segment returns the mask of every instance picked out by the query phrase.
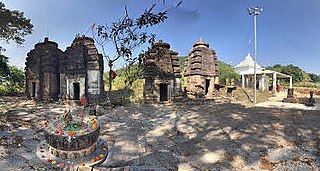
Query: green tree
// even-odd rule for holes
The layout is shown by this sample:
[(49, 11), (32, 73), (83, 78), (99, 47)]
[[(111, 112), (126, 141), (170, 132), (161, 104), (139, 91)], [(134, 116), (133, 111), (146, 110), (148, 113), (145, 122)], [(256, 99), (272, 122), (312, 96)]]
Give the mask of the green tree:
[(312, 73), (308, 73), (309, 77), (310, 77), (310, 81), (314, 83), (316, 83), (320, 82), (320, 75), (317, 75)]
[(300, 67), (292, 65), (292, 64), (285, 66), (279, 65), (281, 64), (277, 64), (271, 67), (265, 67), (268, 69), (292, 76), (293, 81), (296, 82), (309, 81), (309, 77), (307, 73), (300, 68)]
[[(24, 13), (16, 10), (11, 11), (11, 10), (5, 8), (5, 7), (4, 3), (0, 2), (0, 40), (8, 42), (11, 40), (18, 44), (22, 44), (24, 41), (24, 37), (29, 34), (31, 34), (33, 30), (32, 31), (33, 26), (30, 22), (30, 19), (28, 19), (24, 17)], [(1, 54), (1, 52), (6, 50), (4, 48), (0, 46), (0, 79), (2, 79), (8, 75), (9, 71), (8, 61), (8, 57), (5, 56)]]
[(0, 54), (0, 81), (2, 82), (5, 78), (6, 77), (8, 76), (9, 72), (8, 61), (8, 57), (5, 56)]
[(279, 64), (275, 64), (274, 66), (270, 67), (271, 66), (266, 67), (266, 69), (275, 71), (279, 72), (283, 72), (282, 71), (284, 67), (285, 66), (283, 66)]
[(228, 79), (230, 80), (232, 79), (236, 81), (239, 81), (241, 76), (236, 72), (232, 66), (220, 61), (218, 61), (219, 73), (219, 83), (222, 84), (227, 84), (226, 80)]
[(22, 44), (24, 42), (24, 38), (26, 35), (31, 34), (33, 30), (32, 31), (33, 26), (30, 22), (30, 19), (28, 19), (24, 17), (24, 13), (16, 10), (11, 11), (11, 10), (5, 8), (5, 6), (1, 1), (0, 3), (0, 39), (7, 41), (12, 40), (18, 44)]
[(305, 72), (300, 68), (291, 64), (286, 66), (282, 69), (282, 71), (281, 72), (285, 74), (293, 76), (292, 77), (294, 82), (301, 82), (307, 79), (306, 76), (307, 76)]
[(20, 69), (15, 66), (9, 66), (9, 76), (7, 80), (10, 82), (11, 86), (17, 87), (20, 88), (24, 88), (25, 82), (25, 80), (24, 71)]
[(24, 90), (25, 86), (25, 82), (24, 71), (14, 66), (9, 66), (9, 74), (4, 78), (0, 84), (0, 94), (3, 95), (21, 94)]

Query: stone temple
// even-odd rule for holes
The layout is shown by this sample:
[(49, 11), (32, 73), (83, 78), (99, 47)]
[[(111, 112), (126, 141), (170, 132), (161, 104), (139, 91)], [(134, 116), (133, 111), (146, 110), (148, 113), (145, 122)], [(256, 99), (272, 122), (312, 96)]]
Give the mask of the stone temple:
[(200, 41), (193, 44), (193, 47), (189, 53), (188, 59), (187, 59), (184, 73), (185, 81), (185, 87), (186, 91), (194, 94), (199, 93), (199, 89), (204, 95), (209, 96), (213, 95), (214, 91), (214, 85), (219, 83), (218, 75), (218, 71), (217, 56), (215, 51), (209, 48), (209, 44), (202, 41), (202, 38), (200, 38)]
[(144, 98), (146, 103), (152, 103), (172, 101), (181, 96), (180, 77), (181, 79), (180, 70), (180, 66), (179, 59), (177, 51), (170, 50), (170, 45), (161, 40), (154, 44), (150, 50), (148, 50), (144, 57), (144, 69), (145, 73), (144, 84)]
[(27, 97), (39, 100), (57, 100), (60, 98), (66, 98), (72, 100), (79, 100), (82, 98), (89, 98), (89, 100), (97, 100), (102, 97), (104, 92), (103, 75), (103, 58), (101, 54), (99, 54), (94, 44), (94, 39), (87, 37), (76, 37), (70, 47), (64, 52), (58, 49), (58, 44), (49, 40), (47, 37), (43, 42), (36, 44), (34, 49), (27, 54), (25, 71), (26, 79), (26, 93)]

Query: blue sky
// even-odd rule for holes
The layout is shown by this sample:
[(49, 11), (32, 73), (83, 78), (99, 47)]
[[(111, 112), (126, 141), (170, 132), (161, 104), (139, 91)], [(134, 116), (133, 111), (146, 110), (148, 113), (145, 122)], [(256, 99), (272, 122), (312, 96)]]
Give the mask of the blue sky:
[[(158, 2), (157, 9), (169, 9), (169, 17), (167, 21), (153, 29), (158, 39), (162, 39), (170, 44), (173, 49), (178, 51), (180, 55), (186, 56), (194, 43), (202, 36), (204, 41), (209, 43), (211, 48), (217, 51), (218, 59), (232, 65), (236, 65), (245, 57), (248, 52), (253, 52), (253, 18), (246, 13), (246, 8), (257, 5), (262, 7), (264, 11), (258, 18), (258, 47), (257, 62), (263, 66), (271, 66), (275, 64), (287, 65), (292, 64), (296, 65), (308, 72), (320, 74), (320, 0), (314, 0), (201, 0), (184, 0), (178, 9), (173, 6), (180, 0), (166, 0), (165, 6), (158, 0), (46, 0), (3, 0), (7, 8), (23, 11), (26, 17), (30, 18), (34, 28), (34, 33), (26, 37), (25, 43), (21, 46), (11, 43), (0, 42), (7, 50), (4, 54), (10, 58), (10, 63), (23, 68), (27, 52), (34, 48), (34, 44), (44, 40), (45, 36), (49, 35), (49, 39), (58, 43), (60, 49), (65, 50), (71, 43), (76, 34), (85, 34), (93, 23), (105, 23), (113, 21), (123, 15), (125, 5), (127, 6), (130, 14), (136, 16), (142, 12), (154, 2)], [(112, 54), (114, 49), (107, 47), (107, 53)], [(120, 62), (114, 67), (121, 67), (124, 65)], [(91, 36), (90, 32), (86, 35)]]

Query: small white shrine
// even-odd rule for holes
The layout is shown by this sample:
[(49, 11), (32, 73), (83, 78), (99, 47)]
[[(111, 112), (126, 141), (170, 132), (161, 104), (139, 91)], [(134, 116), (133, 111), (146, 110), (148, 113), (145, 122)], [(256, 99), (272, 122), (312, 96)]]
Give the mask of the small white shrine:
[[(292, 88), (292, 77), (288, 75), (278, 72), (270, 70), (265, 70), (267, 69), (263, 68), (258, 64), (256, 64), (256, 78), (257, 82), (256, 86), (258, 90), (263, 90), (261, 91), (270, 90), (276, 90), (277, 79), (285, 79), (289, 78), (290, 80), (290, 87), (288, 88)], [(240, 74), (241, 75), (242, 85), (243, 88), (248, 88), (248, 87), (252, 88), (254, 85), (254, 62), (249, 52), (248, 54), (244, 60), (234, 67), (236, 72)], [(272, 88), (269, 88), (269, 79), (271, 79), (272, 77)]]

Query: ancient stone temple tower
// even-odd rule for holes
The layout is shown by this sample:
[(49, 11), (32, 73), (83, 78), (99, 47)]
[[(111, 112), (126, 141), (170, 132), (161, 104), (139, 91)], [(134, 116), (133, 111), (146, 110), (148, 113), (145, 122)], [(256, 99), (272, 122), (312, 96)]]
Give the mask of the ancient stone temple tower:
[(45, 38), (44, 42), (36, 44), (34, 49), (30, 51), (27, 55), (26, 62), (25, 74), (26, 78), (26, 94), (29, 98), (33, 97), (39, 99), (52, 99), (57, 100), (59, 95), (59, 60), (61, 60), (63, 56), (63, 52), (58, 48), (58, 44), (49, 40), (48, 38)]
[(185, 87), (188, 92), (198, 93), (200, 89), (205, 95), (209, 96), (213, 94), (214, 88), (214, 84), (218, 84), (218, 75), (217, 56), (215, 51), (209, 48), (209, 44), (202, 41), (202, 38), (200, 38), (200, 41), (193, 44), (193, 47), (189, 53), (188, 60), (186, 61), (186, 65), (184, 74), (185, 80)]
[(144, 83), (144, 98), (147, 103), (153, 103), (160, 102), (173, 101), (177, 97), (181, 95), (180, 80), (181, 75), (180, 74), (180, 67), (178, 55), (178, 52), (170, 50), (170, 45), (160, 40), (159, 42), (154, 44), (150, 50), (145, 54), (144, 59), (145, 74)]
[(60, 76), (60, 92), (61, 96), (67, 96), (73, 100), (78, 100), (84, 97), (94, 100), (94, 99), (98, 99), (103, 96), (104, 89), (102, 80), (103, 74), (103, 58), (101, 54), (99, 54), (94, 44), (94, 40), (92, 38), (84, 37), (76, 37), (71, 46), (67, 48), (65, 52), (64, 57), (60, 62), (60, 70), (59, 68)]
[(82, 36), (75, 39), (70, 47), (64, 52), (59, 49), (57, 43), (50, 41), (46, 37), (44, 42), (36, 44), (34, 49), (27, 54), (27, 59), (25, 71), (26, 79), (26, 93), (28, 98), (34, 98), (40, 100), (51, 99), (56, 100), (60, 97), (63, 98), (67, 98), (71, 100), (79, 100), (82, 98), (89, 98), (89, 100), (96, 100), (103, 96), (104, 89), (103, 86), (103, 58), (101, 54), (99, 54), (94, 44), (94, 39)]

